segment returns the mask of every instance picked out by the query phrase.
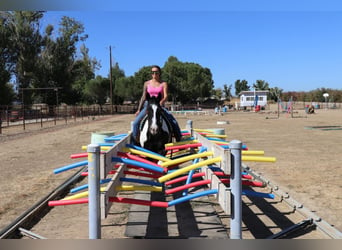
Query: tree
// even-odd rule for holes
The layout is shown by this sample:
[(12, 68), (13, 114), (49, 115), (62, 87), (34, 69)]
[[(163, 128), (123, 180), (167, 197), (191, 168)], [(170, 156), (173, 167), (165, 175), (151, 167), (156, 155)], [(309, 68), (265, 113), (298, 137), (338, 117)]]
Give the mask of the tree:
[(14, 92), (12, 84), (8, 83), (2, 84), (4, 83), (0, 83), (0, 105), (10, 105), (15, 96), (15, 92)]
[(84, 44), (83, 44), (80, 49), (82, 57), (78, 60), (76, 60), (72, 67), (71, 74), (73, 76), (72, 91), (74, 98), (75, 102), (84, 102), (85, 100), (84, 91), (83, 91), (86, 84), (90, 80), (95, 78), (95, 71), (98, 67), (99, 63), (98, 62), (95, 58), (90, 58), (88, 54), (89, 50), (90, 49), (86, 48)]
[[(41, 36), (39, 32), (39, 21), (43, 16), (43, 12), (39, 11), (9, 11), (5, 12), (1, 12), (1, 22), (2, 30), (6, 29), (7, 38), (10, 43), (6, 42), (6, 54), (11, 54), (7, 59), (8, 68), (7, 69), (10, 74), (15, 74), (17, 87), (22, 88), (27, 88), (36, 80), (37, 70), (37, 59), (40, 52), (41, 44)], [(24, 102), (30, 101), (30, 96), (26, 94)]]
[(282, 93), (283, 90), (277, 87), (273, 87), (275, 88), (270, 88), (269, 97), (270, 100), (275, 100), (273, 101), (278, 102), (279, 97), (283, 94)]
[(53, 82), (56, 82), (58, 86), (63, 88), (63, 91), (61, 91), (61, 100), (67, 103), (74, 104), (77, 100), (74, 99), (75, 94), (72, 85), (75, 77), (72, 73), (73, 68), (75, 64), (76, 58), (77, 47), (76, 46), (79, 41), (84, 41), (88, 36), (83, 34), (84, 30), (83, 24), (75, 20), (75, 19), (64, 16), (61, 21), (59, 29), (60, 36), (56, 40), (54, 46), (54, 53), (52, 57), (53, 70), (51, 78), (52, 78)]
[(227, 84), (224, 84), (223, 89), (223, 95), (224, 95), (226, 100), (229, 101), (231, 100), (232, 96), (231, 89), (232, 91), (232, 85), (231, 83), (228, 87)]
[(221, 88), (218, 88), (213, 90), (213, 95), (217, 98), (215, 99), (221, 100), (223, 96), (223, 92)]
[(129, 77), (122, 77), (116, 80), (115, 82), (115, 86), (114, 95), (117, 99), (117, 103), (121, 103), (126, 100), (134, 102), (136, 100), (141, 96), (142, 88), (142, 86), (139, 92), (134, 90), (137, 88), (133, 87), (135, 84), (134, 78), (135, 77), (131, 76)]
[[(139, 71), (135, 72), (131, 85), (128, 86), (133, 89), (131, 91), (133, 99), (133, 100), (139, 102), (142, 94), (144, 82), (151, 78), (151, 66), (145, 66), (141, 68), (140, 67)], [(163, 80), (164, 73), (162, 73), (162, 78)]]
[(195, 102), (199, 100), (202, 101), (205, 97), (210, 97), (214, 84), (211, 72), (209, 68), (205, 68), (200, 65), (195, 63), (185, 62), (186, 63), (180, 62), (175, 56), (171, 56), (165, 64), (163, 68), (163, 75), (168, 82), (169, 86), (170, 99), (174, 101), (179, 101), (182, 103)]
[(92, 79), (86, 83), (84, 92), (85, 96), (87, 99), (87, 103), (90, 104), (95, 103), (100, 105), (101, 106), (106, 102), (106, 98), (108, 95), (109, 78), (104, 78), (100, 76), (98, 76), (94, 79)]
[[(122, 102), (123, 100), (121, 97), (115, 94), (117, 92), (116, 89), (120, 86), (116, 86), (116, 83), (119, 79), (124, 78), (125, 78), (125, 74), (123, 70), (121, 69), (120, 68), (118, 62), (116, 62), (114, 66), (113, 68), (112, 66), (111, 76), (108, 77), (112, 77), (113, 91), (113, 102), (114, 104), (118, 104)], [(121, 86), (119, 87), (128, 88), (125, 86)]]
[(267, 81), (261, 80), (256, 80), (256, 83), (253, 84), (253, 88), (255, 88), (257, 90), (269, 90), (269, 83), (265, 82)]
[(247, 81), (245, 80), (236, 80), (235, 83), (235, 94), (238, 96), (241, 91), (246, 91), (250, 90), (250, 86), (249, 86)]
[(11, 45), (10, 38), (10, 34), (9, 30), (6, 26), (6, 15), (5, 17), (1, 11), (0, 16), (0, 105), (6, 105), (10, 104), (14, 96), (13, 88), (8, 84), (9, 80), (10, 82), (11, 54), (9, 47)]

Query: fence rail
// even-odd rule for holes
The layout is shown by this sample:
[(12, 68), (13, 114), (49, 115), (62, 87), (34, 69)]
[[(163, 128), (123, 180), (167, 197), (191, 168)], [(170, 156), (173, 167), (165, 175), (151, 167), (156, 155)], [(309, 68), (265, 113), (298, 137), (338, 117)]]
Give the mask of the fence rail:
[(17, 105), (13, 106), (7, 105), (0, 106), (0, 134), (5, 134), (7, 129), (12, 128), (21, 128), (25, 130), (27, 125), (38, 124), (42, 127), (48, 123), (53, 126), (64, 122), (66, 124), (70, 122), (76, 122), (77, 120), (90, 119), (94, 117), (103, 116), (114, 114), (125, 114), (134, 113), (137, 107), (133, 105), (113, 105), (112, 110), (109, 105), (75, 106), (64, 105), (62, 106), (49, 106), (45, 104), (39, 105), (35, 105)]

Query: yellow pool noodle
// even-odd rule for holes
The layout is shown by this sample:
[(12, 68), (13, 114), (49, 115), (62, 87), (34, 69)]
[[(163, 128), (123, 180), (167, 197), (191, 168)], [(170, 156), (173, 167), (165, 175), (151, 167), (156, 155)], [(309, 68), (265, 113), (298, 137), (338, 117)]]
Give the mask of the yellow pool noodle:
[(274, 157), (270, 157), (256, 156), (244, 155), (241, 157), (242, 161), (246, 161), (261, 162), (275, 162), (276, 160), (276, 158)]
[(188, 161), (198, 158), (206, 157), (208, 156), (212, 156), (213, 154), (213, 152), (209, 151), (210, 152), (205, 152), (197, 154), (191, 154), (193, 155), (186, 156), (176, 159), (161, 163), (160, 165), (163, 167), (166, 167), (174, 165)]
[(201, 136), (207, 137), (222, 138), (227, 138), (227, 135), (223, 135), (213, 134), (206, 134)]
[(207, 160), (201, 161), (197, 163), (180, 169), (173, 172), (169, 174), (167, 174), (157, 179), (161, 183), (185, 173), (190, 171), (191, 170), (198, 168), (202, 166), (209, 165), (214, 163), (219, 162), (222, 160), (222, 157), (215, 157), (217, 158), (212, 158)]
[[(100, 146), (100, 150), (103, 151), (109, 150), (111, 147), (109, 146)], [(87, 150), (87, 146), (82, 146), (82, 150)]]
[(229, 145), (230, 142), (222, 141), (214, 141), (214, 140), (210, 142), (217, 144)]
[(247, 150), (242, 150), (242, 155), (264, 155), (264, 151), (259, 150), (261, 151), (254, 151), (250, 150), (246, 151)]
[[(86, 192), (83, 192), (73, 195), (67, 197), (61, 200), (68, 200), (77, 199), (81, 198), (88, 197), (89, 192), (88, 191), (84, 191)], [(106, 187), (101, 187), (100, 190), (102, 192), (104, 192), (106, 189)]]
[(188, 141), (184, 141), (169, 143), (165, 144), (165, 147), (172, 146), (185, 145), (194, 143), (198, 143), (200, 141), (196, 140), (186, 140)]
[(211, 129), (193, 129), (194, 131), (199, 132), (209, 132), (210, 133), (214, 131)]
[(158, 160), (163, 162), (167, 161), (171, 161), (170, 160), (169, 158), (157, 155), (142, 151), (130, 148), (125, 147), (124, 149), (123, 147), (123, 151), (126, 152), (130, 152), (136, 154), (143, 155), (150, 158)]

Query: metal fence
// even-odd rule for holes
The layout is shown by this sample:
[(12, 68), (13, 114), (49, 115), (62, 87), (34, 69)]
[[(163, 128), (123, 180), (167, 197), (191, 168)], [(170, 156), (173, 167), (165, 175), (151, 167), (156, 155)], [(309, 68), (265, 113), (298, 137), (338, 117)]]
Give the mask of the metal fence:
[(54, 106), (49, 106), (45, 104), (41, 104), (39, 105), (36, 104), (32, 105), (26, 106), (20, 105), (6, 105), (0, 106), (0, 134), (5, 134), (7, 129), (16, 127), (17, 128), (27, 129), (27, 126), (40, 124), (40, 127), (57, 125), (63, 123), (67, 124), (73, 122), (86, 119), (94, 119), (95, 117), (116, 114), (127, 114), (134, 113), (137, 108), (135, 105), (114, 105), (111, 107), (110, 105), (72, 106), (68, 105)]

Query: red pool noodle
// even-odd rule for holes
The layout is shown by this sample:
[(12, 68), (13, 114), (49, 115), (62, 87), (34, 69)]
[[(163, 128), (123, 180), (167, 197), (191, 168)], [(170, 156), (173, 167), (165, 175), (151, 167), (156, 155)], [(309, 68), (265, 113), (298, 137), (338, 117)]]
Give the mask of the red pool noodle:
[(48, 204), (48, 206), (61, 206), (68, 205), (83, 204), (88, 203), (88, 198), (79, 198), (81, 199), (64, 200), (49, 201)]
[[(88, 155), (87, 151), (86, 153), (82, 153), (74, 154), (70, 155), (70, 158), (73, 159), (79, 158), (83, 158), (88, 156)], [(102, 152), (101, 150), (101, 154), (105, 153), (106, 152)]]
[(165, 189), (165, 194), (170, 194), (186, 189), (193, 187), (204, 185), (206, 185), (212, 182), (210, 181), (212, 180), (207, 179), (209, 180), (203, 180), (195, 182), (189, 183), (191, 184), (186, 184), (181, 186), (166, 190)]
[(133, 175), (138, 176), (151, 178), (156, 179), (164, 175), (160, 173), (153, 174), (149, 173), (143, 173), (135, 171), (124, 171), (124, 174), (129, 175)]
[(109, 201), (111, 202), (115, 202), (124, 203), (141, 205), (157, 207), (162, 207), (167, 208), (168, 206), (168, 202), (155, 201), (151, 201), (136, 199), (121, 197), (109, 197)]
[[(131, 165), (127, 165), (127, 168), (130, 168), (137, 169), (137, 170), (149, 172), (157, 174), (158, 172), (159, 174), (161, 173), (150, 169), (146, 169), (144, 168)], [(163, 171), (166, 172), (166, 171), (167, 170)]]
[(250, 180), (254, 178), (252, 176), (247, 174), (246, 176), (246, 174), (242, 174), (241, 177), (245, 179), (249, 179)]
[[(88, 172), (83, 172), (82, 171), (81, 176), (88, 176)], [(116, 170), (112, 170), (107, 173), (109, 174), (115, 174), (116, 172)]]
[[(230, 174), (226, 174), (223, 172), (218, 171), (214, 171), (214, 174), (217, 176), (222, 177), (220, 176), (225, 177), (230, 177)], [(241, 177), (245, 179), (252, 179), (254, 178), (250, 175), (248, 175), (242, 174)]]
[[(178, 182), (187, 180), (188, 176), (187, 175), (185, 176), (179, 177), (169, 181), (165, 182), (165, 185), (171, 185)], [(203, 172), (199, 172), (201, 173), (196, 173), (192, 175), (192, 178), (195, 178), (204, 176), (206, 174)]]
[(129, 159), (138, 161), (148, 164), (159, 167), (161, 167), (160, 165), (156, 164), (156, 163), (143, 158), (136, 155), (131, 154), (122, 152), (118, 152), (117, 156), (118, 155), (120, 157), (124, 157)]
[(70, 155), (70, 158), (73, 159), (79, 158), (83, 158), (88, 156), (88, 153), (77, 153), (79, 154), (74, 154)]
[[(253, 181), (243, 180), (242, 183), (242, 185), (248, 186), (261, 187), (265, 187), (265, 184), (261, 182)], [(221, 182), (225, 184), (229, 184), (230, 183), (230, 179), (221, 179)]]

